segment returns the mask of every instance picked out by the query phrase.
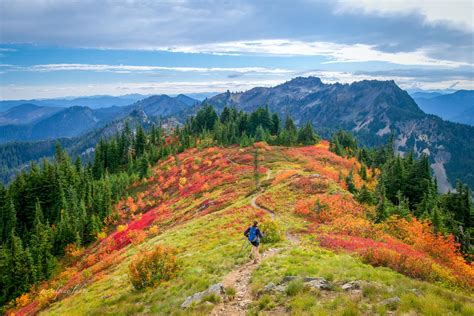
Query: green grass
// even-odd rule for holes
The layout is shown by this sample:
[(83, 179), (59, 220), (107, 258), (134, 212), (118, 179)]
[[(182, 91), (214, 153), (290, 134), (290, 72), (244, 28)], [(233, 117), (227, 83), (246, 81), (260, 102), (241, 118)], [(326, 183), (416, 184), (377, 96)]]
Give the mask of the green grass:
[[(316, 315), (320, 314), (339, 315), (382, 314), (392, 311), (399, 313), (413, 313), (427, 315), (472, 315), (474, 311), (474, 304), (471, 297), (442, 288), (436, 285), (411, 279), (386, 268), (377, 268), (364, 264), (354, 257), (343, 254), (335, 254), (306, 242), (303, 246), (282, 251), (271, 260), (263, 262), (252, 276), (252, 287), (256, 294), (267, 284), (271, 282), (278, 284), (284, 276), (304, 276), (324, 277), (335, 284), (333, 291), (308, 291), (303, 288), (301, 281), (295, 280), (289, 283), (285, 294), (275, 294), (276, 297), (284, 298), (283, 305), (287, 307), (292, 314), (298, 315), (305, 314)], [(361, 293), (350, 295), (342, 291), (339, 286), (350, 280), (360, 280), (365, 281)], [(401, 302), (392, 306), (382, 306), (379, 302), (392, 297), (399, 297)]]
[[(145, 242), (141, 247), (147, 248), (160, 243), (178, 248), (178, 260), (180, 271), (177, 278), (155, 288), (142, 291), (134, 291), (128, 281), (127, 272), (129, 261), (139, 248), (128, 247), (125, 258), (112, 272), (101, 279), (93, 283), (78, 293), (52, 305), (45, 313), (55, 315), (61, 314), (78, 315), (89, 314), (93, 315), (106, 314), (123, 315), (137, 313), (149, 313), (168, 314), (176, 312), (183, 301), (188, 296), (205, 289), (209, 286), (220, 281), (225, 274), (248, 260), (248, 248), (242, 248), (244, 240), (242, 232), (246, 224), (250, 222), (254, 215), (255, 210), (249, 207), (242, 209), (239, 214), (233, 214), (226, 209), (191, 221), (168, 231)], [(222, 227), (228, 222), (236, 222), (236, 229), (223, 231)], [(249, 203), (245, 201), (241, 204)]]

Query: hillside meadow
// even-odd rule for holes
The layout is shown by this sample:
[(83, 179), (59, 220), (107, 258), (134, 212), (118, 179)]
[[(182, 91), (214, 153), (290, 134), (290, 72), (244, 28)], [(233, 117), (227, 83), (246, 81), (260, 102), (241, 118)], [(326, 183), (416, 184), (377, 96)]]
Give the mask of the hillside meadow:
[[(16, 300), (17, 307), (9, 311), (9, 315), (52, 315), (207, 314), (213, 312), (216, 302), (205, 300), (185, 310), (180, 307), (186, 297), (206, 289), (249, 261), (244, 231), (254, 219), (264, 226), (273, 223), (279, 238), (272, 242), (263, 243), (261, 251), (278, 249), (274, 256), (262, 260), (252, 273), (250, 281), (252, 300), (244, 312), (255, 315), (276, 312), (293, 314), (330, 315), (389, 314), (474, 315), (473, 293), (474, 273), (473, 266), (465, 262), (453, 238), (435, 234), (427, 221), (394, 217), (382, 223), (374, 223), (375, 207), (359, 203), (347, 189), (346, 177), (353, 171), (353, 183), (358, 190), (364, 185), (372, 191), (376, 188), (379, 171), (368, 169), (366, 181), (359, 176), (361, 165), (355, 158), (342, 158), (329, 151), (329, 142), (323, 141), (316, 145), (290, 148), (257, 143), (251, 147), (193, 148), (168, 158), (154, 166), (150, 177), (134, 184), (128, 190), (128, 196), (115, 205), (114, 213), (107, 218), (107, 227), (98, 234), (98, 240), (88, 248), (69, 247), (59, 270), (52, 279), (37, 286)], [(135, 290), (129, 280), (128, 272), (131, 259), (159, 245), (175, 248), (178, 269), (175, 277), (150, 288)], [(330, 291), (308, 289), (298, 278), (290, 282), (285, 292), (265, 293), (264, 288), (271, 282), (278, 285), (285, 276), (321, 277), (332, 283)], [(361, 291), (348, 292), (341, 289), (341, 285), (354, 280), (362, 284)]]

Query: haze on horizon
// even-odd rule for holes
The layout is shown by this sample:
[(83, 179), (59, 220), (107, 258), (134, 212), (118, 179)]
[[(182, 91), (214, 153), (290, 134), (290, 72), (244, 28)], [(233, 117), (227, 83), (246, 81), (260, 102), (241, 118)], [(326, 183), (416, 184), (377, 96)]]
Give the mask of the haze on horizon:
[(454, 1), (372, 1), (279, 1), (275, 2), (242, 0), (222, 2), (212, 1), (76, 1), (0, 0), (0, 99), (23, 99), (94, 95), (154, 94), (161, 93), (171, 94), (205, 92), (238, 91), (257, 86), (275, 85), (297, 76), (317, 75), (325, 82), (349, 82), (366, 79), (393, 80), (404, 89), (442, 90), (451, 89), (474, 89), (474, 2), (468, 0)]

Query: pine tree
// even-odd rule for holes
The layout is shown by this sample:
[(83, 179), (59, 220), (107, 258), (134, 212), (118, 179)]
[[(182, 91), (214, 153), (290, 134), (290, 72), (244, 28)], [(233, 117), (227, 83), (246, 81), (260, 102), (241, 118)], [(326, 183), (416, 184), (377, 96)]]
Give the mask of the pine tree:
[(146, 153), (140, 158), (139, 163), (139, 174), (140, 178), (147, 178), (149, 175), (149, 163), (148, 156)]
[(7, 299), (11, 299), (28, 290), (30, 284), (34, 283), (36, 274), (34, 264), (29, 249), (23, 247), (21, 239), (17, 237), (14, 231), (12, 231), (10, 239), (10, 249), (9, 260), (8, 260), (6, 273), (8, 274), (8, 280), (6, 286)]
[(367, 170), (365, 165), (363, 164), (362, 163), (360, 170), (359, 169), (359, 174), (362, 180), (367, 181)]
[(272, 122), (271, 130), (270, 131), (272, 135), (278, 135), (280, 131), (280, 119), (278, 115), (279, 114), (274, 113), (272, 116), (271, 120)]
[(3, 228), (3, 232), (2, 241), (7, 241), (10, 237), (13, 231), (16, 229), (17, 225), (17, 218), (15, 208), (13, 202), (13, 201), (10, 196), (6, 196), (6, 203), (3, 208), (4, 209)]
[(41, 280), (49, 278), (54, 268), (56, 260), (52, 254), (52, 233), (48, 224), (43, 224), (43, 214), (39, 202), (37, 202), (36, 207), (34, 226), (28, 247), (31, 249), (31, 254), (36, 270), (36, 279)]
[(436, 207), (433, 209), (431, 221), (433, 225), (435, 232), (439, 232), (443, 226), (442, 223), (441, 217), (439, 211), (437, 207)]
[(378, 203), (376, 209), (376, 222), (381, 222), (388, 218), (390, 214), (389, 209), (389, 203), (390, 203), (386, 196), (386, 190), (384, 185), (380, 183), (378, 193)]
[(138, 125), (136, 130), (135, 143), (135, 145), (134, 143), (136, 157), (141, 157), (143, 154), (145, 150), (146, 144), (146, 138), (145, 134), (141, 125)]
[(408, 217), (410, 213), (409, 204), (408, 200), (407, 199), (399, 189), (396, 196), (398, 201), (397, 210), (398, 215), (402, 217)]
[(255, 137), (255, 139), (257, 142), (262, 141), (266, 141), (267, 139), (268, 138), (266, 133), (262, 126), (263, 125), (259, 125), (256, 130)]
[(296, 144), (298, 135), (297, 130), (292, 118), (289, 116), (287, 116), (285, 123), (285, 130), (287, 135), (286, 140), (286, 146), (291, 146)]
[(362, 203), (365, 203), (370, 205), (374, 205), (376, 202), (372, 192), (368, 190), (365, 183), (357, 193), (357, 200)]
[(355, 192), (356, 194), (357, 190), (354, 184), (353, 179), (353, 168), (352, 168), (349, 173), (345, 180), (347, 187), (348, 191), (354, 194)]
[(304, 145), (312, 145), (319, 141), (319, 137), (315, 134), (312, 126), (309, 122), (305, 124), (305, 126), (300, 129), (298, 133), (297, 140), (298, 143)]
[(9, 249), (0, 242), (0, 305), (3, 307), (10, 297), (11, 281), (11, 275), (9, 274), (10, 266), (10, 253)]

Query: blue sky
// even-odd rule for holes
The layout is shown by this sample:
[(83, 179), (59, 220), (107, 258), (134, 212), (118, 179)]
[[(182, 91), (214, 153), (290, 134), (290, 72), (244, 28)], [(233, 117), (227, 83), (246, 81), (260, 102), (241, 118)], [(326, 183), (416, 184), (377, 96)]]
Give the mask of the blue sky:
[(297, 76), (320, 76), (324, 82), (349, 82), (366, 79), (394, 80), (404, 89), (474, 89), (474, 1), (407, 1), (403, 0), (315, 1), (306, 0), (296, 1), (271, 0), (259, 1), (156, 1), (146, 0), (140, 1), (0, 0), (0, 99), (40, 98), (102, 94), (121, 95), (131, 93), (145, 94), (238, 91), (257, 86), (275, 85)]

